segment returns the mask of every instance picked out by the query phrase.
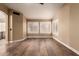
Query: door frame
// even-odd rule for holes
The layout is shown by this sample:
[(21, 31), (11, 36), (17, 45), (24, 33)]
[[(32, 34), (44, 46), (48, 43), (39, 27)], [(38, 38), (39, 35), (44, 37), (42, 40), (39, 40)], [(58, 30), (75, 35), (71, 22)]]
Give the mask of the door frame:
[(6, 18), (5, 23), (5, 39), (7, 44), (8, 42), (8, 14), (1, 10), (0, 11), (1, 12), (5, 15), (5, 20)]

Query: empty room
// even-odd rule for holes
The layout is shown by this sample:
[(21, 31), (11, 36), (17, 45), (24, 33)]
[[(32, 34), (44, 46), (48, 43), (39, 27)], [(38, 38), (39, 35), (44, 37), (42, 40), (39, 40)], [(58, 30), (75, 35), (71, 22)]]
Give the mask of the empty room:
[(0, 56), (79, 56), (79, 22), (78, 24), (79, 20), (79, 3), (0, 3)]

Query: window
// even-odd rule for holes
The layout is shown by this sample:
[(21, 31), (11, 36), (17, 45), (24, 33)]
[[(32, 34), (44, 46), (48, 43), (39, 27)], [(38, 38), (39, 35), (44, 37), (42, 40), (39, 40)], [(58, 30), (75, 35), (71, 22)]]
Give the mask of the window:
[(39, 22), (28, 22), (28, 33), (33, 34), (35, 34), (39, 33)]
[(28, 28), (28, 34), (51, 34), (51, 21), (29, 21), (27, 22)]
[(5, 23), (0, 23), (0, 32), (5, 32)]
[(53, 19), (52, 26), (53, 31), (52, 31), (54, 35), (58, 35), (58, 19), (54, 20)]
[(49, 21), (47, 22), (40, 22), (40, 33), (47, 34), (45, 33), (50, 34), (51, 32), (51, 22)]

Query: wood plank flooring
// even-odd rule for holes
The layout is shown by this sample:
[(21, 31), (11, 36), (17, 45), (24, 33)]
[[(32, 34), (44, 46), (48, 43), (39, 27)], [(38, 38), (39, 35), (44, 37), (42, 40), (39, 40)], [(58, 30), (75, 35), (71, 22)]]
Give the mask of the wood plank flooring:
[(7, 52), (6, 52), (8, 56), (77, 56), (77, 54), (68, 49), (54, 40), (55, 39), (26, 39), (26, 40), (14, 43), (9, 44), (7, 47)]

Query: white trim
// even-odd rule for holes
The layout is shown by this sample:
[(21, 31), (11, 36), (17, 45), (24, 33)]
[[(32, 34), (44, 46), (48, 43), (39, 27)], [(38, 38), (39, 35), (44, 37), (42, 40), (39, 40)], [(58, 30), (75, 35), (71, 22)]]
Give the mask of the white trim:
[(27, 37), (24, 38), (19, 40), (9, 41), (10, 43), (22, 41), (28, 38), (25, 38)]
[(70, 46), (69, 46), (61, 41), (54, 37), (53, 36), (54, 39), (63, 45), (68, 48), (74, 52), (79, 55), (79, 51), (78, 51)]
[(27, 36), (27, 38), (52, 38), (52, 36), (41, 36), (37, 35), (39, 36)]

